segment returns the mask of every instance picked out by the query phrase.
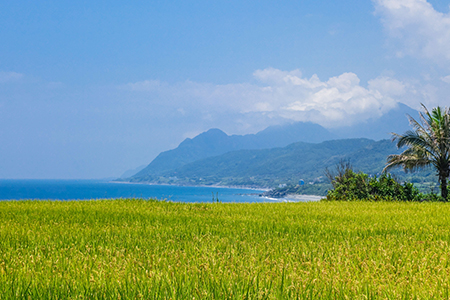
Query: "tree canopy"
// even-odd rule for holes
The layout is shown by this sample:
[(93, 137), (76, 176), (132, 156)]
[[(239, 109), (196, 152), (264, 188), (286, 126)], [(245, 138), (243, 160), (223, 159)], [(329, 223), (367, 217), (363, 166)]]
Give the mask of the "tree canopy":
[(436, 171), (441, 187), (441, 195), (446, 201), (448, 196), (447, 185), (447, 180), (450, 174), (450, 111), (448, 107), (443, 108), (439, 107), (434, 108), (430, 111), (422, 104), (423, 110), (420, 114), (420, 122), (408, 115), (412, 129), (402, 134), (393, 133), (393, 141), (397, 141), (397, 148), (407, 147), (402, 153), (389, 155), (387, 161), (384, 171), (388, 170), (395, 167), (402, 166), (407, 171), (414, 171), (426, 167), (433, 167)]

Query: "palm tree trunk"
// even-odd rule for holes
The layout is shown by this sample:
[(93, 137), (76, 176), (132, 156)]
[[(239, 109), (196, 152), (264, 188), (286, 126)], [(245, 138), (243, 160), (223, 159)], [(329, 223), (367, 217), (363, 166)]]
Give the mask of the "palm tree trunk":
[(441, 190), (441, 195), (444, 199), (444, 201), (448, 201), (447, 198), (448, 194), (447, 187), (447, 178), (443, 176), (440, 176), (440, 180)]

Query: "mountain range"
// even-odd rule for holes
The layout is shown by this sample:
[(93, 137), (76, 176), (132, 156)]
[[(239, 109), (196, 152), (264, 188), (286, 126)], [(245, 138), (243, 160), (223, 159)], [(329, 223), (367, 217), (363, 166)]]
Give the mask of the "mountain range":
[(150, 174), (143, 176), (133, 176), (130, 181), (135, 182), (151, 182), (168, 184), (195, 185), (201, 184), (208, 185), (236, 185), (258, 187), (272, 187), (284, 183), (294, 183), (302, 179), (308, 182), (320, 182), (326, 179), (322, 176), (325, 168), (334, 166), (341, 160), (349, 160), (355, 169), (374, 174), (380, 173), (385, 163), (387, 155), (398, 152), (395, 145), (388, 140), (377, 141), (362, 138), (356, 139), (331, 140), (320, 143), (310, 143), (300, 142), (291, 144), (285, 147), (266, 149), (242, 150), (233, 151), (220, 155), (198, 160), (184, 165), (178, 168), (158, 174)]
[(394, 144), (387, 140), (375, 141), (390, 138), (390, 132), (402, 133), (409, 129), (409, 123), (406, 114), (417, 117), (418, 112), (400, 102), (396, 108), (377, 119), (370, 119), (356, 125), (330, 129), (308, 122), (301, 122), (269, 127), (255, 134), (239, 135), (229, 135), (218, 129), (211, 129), (193, 138), (184, 140), (177, 148), (160, 153), (149, 165), (124, 181), (181, 184), (209, 184), (232, 185), (273, 186), (279, 183), (300, 179), (315, 180), (323, 174), (323, 169), (334, 164), (340, 159), (349, 159), (354, 166), (365, 172), (374, 173), (380, 172), (388, 155), (397, 151)]

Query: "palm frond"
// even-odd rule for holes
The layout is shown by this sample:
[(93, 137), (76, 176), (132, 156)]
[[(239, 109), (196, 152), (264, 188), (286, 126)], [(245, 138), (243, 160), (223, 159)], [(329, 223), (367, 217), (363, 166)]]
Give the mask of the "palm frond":
[(408, 147), (402, 153), (388, 156), (386, 165), (383, 170), (384, 172), (395, 167), (401, 166), (408, 171), (414, 171), (427, 166), (434, 166), (437, 170), (443, 174), (449, 173), (450, 159), (450, 109), (438, 107), (434, 108), (431, 112), (422, 104), (423, 110), (420, 114), (420, 122), (407, 114), (412, 129), (402, 134), (392, 133), (392, 140), (397, 142), (397, 148)]
[(383, 170), (385, 172), (396, 167), (402, 166), (405, 171), (416, 171), (423, 168), (431, 165), (433, 161), (425, 157), (411, 156), (400, 154), (396, 155), (389, 155), (387, 159), (387, 163)]
[(421, 135), (416, 132), (412, 131), (408, 131), (402, 135), (397, 135), (396, 134), (395, 139), (397, 142), (397, 148), (401, 148), (405, 146), (409, 147), (413, 147), (415, 148), (420, 147), (427, 150), (428, 151), (433, 152), (434, 147), (435, 147), (431, 139), (430, 139), (426, 136)]

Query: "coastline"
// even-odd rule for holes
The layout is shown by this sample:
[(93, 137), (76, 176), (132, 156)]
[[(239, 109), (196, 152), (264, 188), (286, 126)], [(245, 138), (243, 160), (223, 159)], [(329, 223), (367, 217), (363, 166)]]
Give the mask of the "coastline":
[(309, 195), (290, 194), (289, 194), (282, 198), (288, 200), (292, 200), (292, 202), (315, 202), (320, 201), (320, 200), (325, 198), (325, 196)]
[(262, 196), (262, 198), (275, 202), (317, 202), (325, 198), (324, 196), (310, 195), (289, 194), (288, 194), (285, 197), (277, 198)]
[(189, 185), (169, 184), (160, 183), (142, 182), (138, 182), (118, 181), (114, 181), (112, 180), (107, 182), (111, 183), (132, 184), (152, 185), (169, 186), (190, 187), (205, 187), (220, 188), (239, 189), (263, 191), (268, 191), (272, 189), (266, 188), (247, 187), (245, 186), (233, 186), (213, 185)]
[[(109, 181), (110, 183), (131, 184), (142, 185), (163, 186), (167, 186), (190, 187), (210, 187), (214, 188), (235, 189), (242, 189), (252, 191), (262, 191), (266, 192), (272, 189), (264, 188), (247, 187), (237, 186), (233, 186), (211, 185), (188, 185), (166, 184), (146, 182), (137, 182), (115, 181)], [(310, 195), (288, 194), (281, 198), (276, 198), (272, 197), (262, 196), (262, 194), (259, 194), (261, 198), (265, 199), (271, 202), (317, 202), (326, 197), (324, 196)], [(249, 193), (246, 195), (250, 195), (253, 193)]]
[[(131, 198), (148, 198), (181, 202), (211, 202), (238, 203), (255, 202), (276, 203), (306, 201), (315, 201), (321, 197), (313, 196), (308, 196), (290, 195), (283, 198), (270, 195), (263, 197), (263, 190), (259, 190), (254, 187), (247, 187), (244, 189), (240, 187), (214, 186), (177, 186), (173, 185), (139, 184), (124, 182), (112, 182), (108, 180), (15, 180), (11, 181), (0, 181), (0, 190), (1, 200), (23, 200), (27, 199), (46, 200), (81, 200), (104, 199)], [(126, 185), (119, 185), (113, 183), (129, 183)]]

